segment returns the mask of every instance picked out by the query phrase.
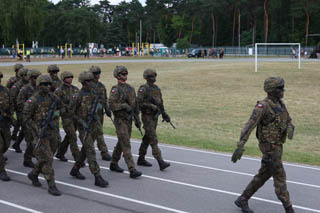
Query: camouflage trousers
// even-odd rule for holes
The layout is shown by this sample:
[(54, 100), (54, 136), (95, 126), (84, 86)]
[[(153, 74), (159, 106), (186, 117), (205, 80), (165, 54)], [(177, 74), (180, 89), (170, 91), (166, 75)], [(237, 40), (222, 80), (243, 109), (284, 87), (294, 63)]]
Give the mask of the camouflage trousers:
[(158, 141), (156, 133), (156, 131), (158, 119), (154, 119), (154, 116), (151, 114), (142, 114), (142, 117), (143, 127), (145, 130), (145, 135), (143, 136), (141, 145), (139, 151), (139, 156), (143, 156), (144, 157), (146, 155), (149, 144), (150, 145), (152, 149), (152, 155), (153, 155), (155, 159), (159, 160), (163, 160), (162, 159), (161, 151), (158, 146)]
[(259, 147), (263, 154), (261, 163), (261, 167), (258, 174), (254, 176), (254, 177), (248, 185), (244, 191), (242, 195), (248, 199), (261, 187), (262, 187), (267, 180), (272, 176), (274, 181), (275, 192), (278, 198), (282, 203), (285, 208), (292, 205), (290, 199), (289, 193), (287, 189), (286, 180), (286, 174), (283, 166), (281, 156), (282, 158), (282, 153), (283, 149), (282, 144), (259, 143)]
[(86, 159), (89, 165), (89, 168), (91, 172), (94, 176), (100, 175), (100, 169), (99, 165), (96, 160), (96, 154), (94, 145), (94, 141), (98, 138), (96, 137), (101, 134), (101, 128), (98, 122), (94, 122), (91, 130), (87, 135), (85, 139), (85, 131), (83, 127), (79, 125), (79, 136), (83, 146), (82, 145), (81, 153), (79, 161), (76, 161), (75, 165), (74, 166), (75, 169), (80, 169), (82, 164), (83, 164)]
[(116, 163), (120, 160), (122, 152), (125, 161), (128, 167), (129, 171), (131, 171), (135, 170), (135, 165), (131, 152), (131, 147), (130, 140), (132, 128), (132, 121), (128, 121), (127, 119), (123, 118), (115, 117), (114, 124), (115, 122), (116, 131), (118, 139), (118, 141), (114, 149), (112, 156), (112, 163)]
[(22, 129), (24, 133), (25, 137), (26, 144), (27, 146), (24, 155), (24, 161), (31, 161), (33, 156), (33, 152), (35, 144), (34, 143), (34, 138), (32, 130), (27, 127), (27, 124), (23, 124)]
[(12, 139), (16, 141), (16, 143), (20, 145), (24, 138), (25, 138), (25, 134), (23, 130), (23, 127), (24, 123), (23, 125), (22, 113), (20, 112), (18, 113), (16, 113), (17, 118), (17, 122), (12, 133)]
[(97, 144), (98, 148), (100, 151), (102, 156), (107, 155), (108, 153), (108, 148), (104, 140), (103, 130), (104, 116), (103, 111), (102, 113), (98, 113), (99, 119), (100, 119), (101, 129), (101, 134), (97, 136)]
[(3, 154), (7, 151), (10, 145), (11, 138), (10, 129), (8, 125), (7, 127), (7, 122), (5, 123), (1, 123), (4, 121), (1, 121), (0, 126), (0, 172), (1, 172), (5, 170), (5, 163)]
[(79, 148), (77, 144), (77, 137), (76, 133), (77, 129), (77, 122), (71, 118), (63, 118), (62, 121), (63, 128), (66, 134), (62, 142), (63, 143), (60, 143), (57, 153), (57, 155), (64, 156), (68, 149), (69, 144), (70, 145), (70, 149), (72, 154), (75, 161), (79, 161), (80, 159), (80, 152)]
[(56, 130), (48, 128), (45, 134), (45, 137), (40, 141), (39, 146), (35, 148), (34, 153), (36, 157), (37, 161), (33, 170), (32, 171), (33, 175), (38, 176), (41, 172), (44, 176), (44, 177), (47, 181), (49, 186), (53, 186), (55, 183), (54, 175), (54, 171), (52, 166), (53, 162), (53, 157), (59, 143), (55, 134), (56, 134)]

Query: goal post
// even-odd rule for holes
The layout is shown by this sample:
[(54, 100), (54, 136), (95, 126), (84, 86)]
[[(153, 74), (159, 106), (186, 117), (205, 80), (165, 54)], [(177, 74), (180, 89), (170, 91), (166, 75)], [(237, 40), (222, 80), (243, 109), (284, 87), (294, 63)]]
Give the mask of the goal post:
[(270, 46), (268, 45), (273, 46), (298, 46), (298, 50), (297, 54), (298, 58), (298, 68), (300, 71), (301, 65), (301, 44), (299, 43), (255, 43), (255, 72), (259, 71), (258, 70), (258, 46)]

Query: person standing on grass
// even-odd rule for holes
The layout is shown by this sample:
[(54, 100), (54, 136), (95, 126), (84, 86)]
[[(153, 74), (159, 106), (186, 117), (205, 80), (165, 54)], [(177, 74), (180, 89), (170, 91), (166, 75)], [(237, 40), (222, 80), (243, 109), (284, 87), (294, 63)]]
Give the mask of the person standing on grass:
[(285, 143), (287, 136), (291, 141), (293, 138), (294, 125), (292, 123), (290, 116), (282, 99), (284, 95), (284, 79), (279, 77), (268, 77), (264, 83), (264, 89), (268, 96), (264, 100), (258, 101), (253, 111), (249, 120), (245, 125), (241, 132), (240, 140), (237, 144), (237, 147), (232, 156), (232, 160), (235, 164), (236, 160), (240, 160), (244, 150), (244, 146), (254, 128), (257, 127), (256, 135), (259, 142), (259, 147), (262, 153), (261, 167), (258, 174), (253, 178), (241, 195), (234, 203), (243, 210), (241, 212), (250, 213), (254, 212), (248, 207), (248, 201), (259, 188), (262, 187), (269, 178), (273, 177), (275, 190), (276, 195), (283, 205), (286, 213), (294, 213), (286, 183), (286, 174), (282, 162), (283, 144)]

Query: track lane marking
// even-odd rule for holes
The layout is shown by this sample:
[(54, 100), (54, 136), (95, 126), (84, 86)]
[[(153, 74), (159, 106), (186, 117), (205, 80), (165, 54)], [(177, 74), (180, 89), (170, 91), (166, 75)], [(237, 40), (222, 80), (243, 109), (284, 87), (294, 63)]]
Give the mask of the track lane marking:
[(1, 203), (8, 206), (13, 207), (18, 209), (23, 210), (27, 212), (34, 213), (44, 213), (40, 211), (39, 211), (29, 208), (23, 206), (10, 202), (3, 200), (0, 199), (0, 203)]

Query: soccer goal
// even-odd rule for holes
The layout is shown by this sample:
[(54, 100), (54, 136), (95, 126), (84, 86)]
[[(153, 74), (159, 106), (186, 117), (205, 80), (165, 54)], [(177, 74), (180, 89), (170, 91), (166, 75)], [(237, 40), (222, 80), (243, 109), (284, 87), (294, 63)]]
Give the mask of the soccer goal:
[[(270, 55), (274, 55), (274, 56), (281, 55), (292, 56), (293, 59), (297, 58), (298, 60), (298, 68), (300, 71), (301, 65), (301, 54), (300, 56), (301, 50), (301, 44), (299, 43), (255, 43), (255, 72), (259, 71), (258, 70), (258, 62), (259, 46), (264, 46), (264, 48), (259, 48), (262, 50), (259, 52), (263, 52), (263, 54), (261, 53), (259, 54), (265, 55), (269, 55), (268, 53), (269, 51), (271, 52)], [(274, 48), (270, 50), (268, 46), (278, 46), (278, 48)], [(294, 49), (298, 46), (298, 50)]]

